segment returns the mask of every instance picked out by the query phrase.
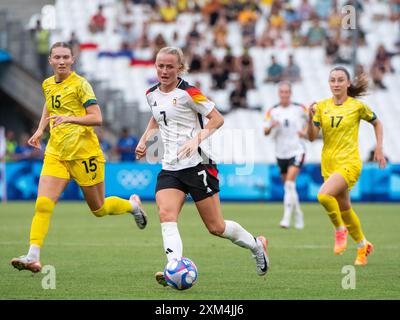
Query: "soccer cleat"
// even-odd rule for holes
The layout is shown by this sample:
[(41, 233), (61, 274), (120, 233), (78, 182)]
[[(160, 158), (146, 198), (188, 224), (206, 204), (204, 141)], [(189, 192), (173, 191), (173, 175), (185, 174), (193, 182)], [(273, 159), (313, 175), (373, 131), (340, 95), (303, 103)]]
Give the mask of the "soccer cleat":
[(132, 195), (131, 195), (129, 200), (132, 201), (134, 201), (138, 204), (138, 208), (137, 212), (132, 211), (132, 215), (134, 216), (136, 223), (139, 229), (143, 229), (146, 227), (147, 223), (147, 217), (146, 213), (143, 208), (142, 205), (142, 204), (139, 196), (135, 194)]
[(357, 249), (357, 257), (354, 263), (354, 265), (366, 265), (367, 263), (367, 256), (373, 252), (374, 248), (372, 244), (368, 241), (366, 241), (366, 245), (363, 247)]
[(262, 276), (266, 274), (268, 270), (270, 265), (268, 256), (267, 251), (268, 242), (265, 237), (261, 236), (260, 236), (258, 237), (257, 238), (258, 242), (257, 240), (258, 249), (256, 254), (253, 254), (253, 256), (256, 261), (256, 270), (258, 275)]
[(289, 222), (282, 220), (281, 219), (280, 226), (281, 228), (288, 229), (290, 226), (290, 222)]
[(335, 234), (334, 255), (341, 255), (346, 250), (347, 246), (347, 236), (348, 232), (346, 228), (345, 230), (337, 230)]
[(15, 268), (21, 271), (22, 270), (28, 270), (34, 273), (40, 272), (42, 267), (39, 261), (36, 261), (32, 259), (27, 256), (21, 256), (18, 258), (13, 258), (11, 261), (11, 265)]
[(156, 272), (155, 274), (155, 278), (157, 282), (158, 283), (163, 286), (165, 287), (168, 286), (167, 282), (164, 276), (163, 272)]

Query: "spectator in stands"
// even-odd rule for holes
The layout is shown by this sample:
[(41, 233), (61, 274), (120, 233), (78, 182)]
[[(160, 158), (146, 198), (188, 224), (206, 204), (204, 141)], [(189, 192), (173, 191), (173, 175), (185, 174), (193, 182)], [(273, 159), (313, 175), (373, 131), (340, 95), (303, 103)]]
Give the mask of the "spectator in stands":
[(49, 48), (50, 31), (42, 28), (41, 21), (38, 19), (36, 23), (36, 27), (34, 31), (34, 38), (36, 49), (37, 58), (40, 75), (43, 80), (49, 76), (49, 70), (48, 57), (50, 46)]
[(214, 28), (214, 43), (215, 47), (219, 48), (223, 48), (227, 46), (227, 41), (228, 29), (227, 20), (225, 16), (226, 15), (221, 15), (218, 20)]
[(8, 163), (8, 161), (12, 161), (14, 160), (14, 156), (17, 145), (17, 141), (15, 139), (15, 132), (12, 130), (7, 130), (6, 133), (6, 152), (5, 159)]
[(216, 23), (219, 17), (220, 10), (221, 8), (221, 4), (219, 0), (209, 0), (203, 7), (201, 11), (204, 18), (204, 21), (211, 27), (213, 27)]
[(72, 31), (70, 37), (69, 41), (67, 42), (70, 46), (72, 48), (73, 54), (76, 59), (75, 66), (75, 70), (80, 70), (81, 66), (80, 60), (79, 58), (81, 50), (80, 47), (80, 43), (79, 39), (78, 39), (75, 31)]
[(202, 71), (205, 72), (209, 72), (215, 68), (217, 66), (218, 62), (217, 58), (216, 57), (211, 49), (207, 48), (204, 53), (202, 57)]
[(160, 6), (159, 8), (159, 12), (161, 19), (162, 22), (166, 23), (170, 23), (176, 21), (176, 20), (178, 13), (177, 7), (169, 0), (165, 0)]
[(130, 50), (134, 49), (137, 42), (137, 35), (134, 29), (134, 25), (132, 24), (126, 23), (120, 26), (122, 28), (119, 32), (119, 33), (121, 37), (121, 50), (125, 51), (126, 50)]
[(267, 70), (267, 78), (265, 79), (265, 83), (266, 82), (278, 83), (283, 80), (283, 73), (284, 69), (282, 65), (277, 62), (275, 56), (273, 55), (271, 55), (271, 63)]
[(240, 79), (236, 81), (236, 85), (235, 89), (231, 92), (230, 96), (230, 100), (231, 110), (242, 108), (247, 108), (247, 91), (245, 86), (241, 79)]
[(214, 68), (215, 69), (210, 70), (212, 81), (212, 89), (220, 90), (226, 88), (226, 83), (229, 78), (229, 73), (227, 73), (223, 66), (223, 64), (218, 62)]
[(193, 49), (189, 49), (190, 51), (188, 55), (189, 69), (192, 73), (197, 73), (202, 71), (203, 70), (202, 61), (202, 56), (195, 52), (193, 52)]
[(139, 48), (143, 49), (147, 49), (151, 47), (151, 42), (149, 38), (149, 23), (148, 21), (144, 21), (142, 27), (142, 31), (140, 36), (137, 41), (136, 47)]
[(135, 156), (134, 154), (138, 141), (137, 137), (129, 134), (129, 132), (128, 128), (123, 128), (121, 132), (121, 135), (118, 141), (117, 146), (117, 153), (118, 153), (120, 157), (119, 161), (135, 161)]
[(283, 16), (285, 21), (287, 30), (289, 30), (289, 32), (292, 32), (300, 29), (302, 22), (299, 12), (295, 10), (292, 4), (288, 3), (285, 7)]
[(314, 9), (308, 1), (309, 0), (302, 0), (301, 4), (300, 5), (297, 10), (298, 13), (301, 20), (302, 21), (306, 21), (310, 20), (313, 14)]
[(320, 22), (318, 18), (314, 18), (312, 24), (312, 25), (308, 30), (304, 40), (304, 45), (311, 47), (320, 46), (322, 45), (327, 34), (325, 28), (320, 25)]
[(333, 37), (340, 37), (342, 28), (342, 16), (338, 9), (336, 1), (335, 0), (332, 6), (331, 12), (328, 19), (328, 34)]
[(291, 82), (292, 83), (296, 82), (301, 81), (301, 74), (300, 67), (294, 62), (294, 58), (292, 54), (291, 53), (288, 57), (288, 65), (285, 67), (284, 72), (283, 78), (287, 81)]
[(166, 46), (167, 44), (167, 43), (164, 37), (160, 32), (154, 39), (152, 43), (153, 59), (154, 61), (155, 59), (156, 53), (162, 48)]
[(249, 50), (248, 48), (244, 48), (243, 53), (236, 61), (237, 61), (237, 68), (236, 68), (241, 77), (243, 84), (247, 90), (255, 88), (254, 66), (253, 60), (251, 55), (249, 54)]
[(196, 22), (194, 23), (193, 24), (191, 30), (188, 32), (187, 37), (187, 41), (186, 39), (187, 45), (188, 47), (193, 48), (197, 47), (199, 43), (202, 39), (202, 37), (198, 29), (198, 23)]
[(112, 151), (112, 146), (111, 142), (107, 139), (106, 134), (106, 133), (100, 126), (100, 128), (96, 130), (96, 131), (101, 149), (105, 158), (105, 160), (110, 160)]
[(232, 48), (230, 46), (226, 46), (226, 51), (224, 56), (222, 59), (222, 66), (224, 70), (225, 74), (226, 72), (228, 76), (229, 79), (229, 77), (232, 72), (237, 72), (235, 58), (232, 52)]
[(400, 20), (400, 0), (390, 0), (390, 20), (394, 22)]
[(241, 27), (242, 39), (242, 46), (247, 47), (255, 45), (256, 41), (255, 33), (256, 23), (258, 18), (258, 14), (257, 10), (260, 11), (260, 9), (255, 5), (251, 3), (247, 3), (244, 7), (239, 13), (238, 18), (239, 23)]
[(184, 38), (180, 36), (180, 33), (176, 30), (175, 30), (172, 37), (171, 44), (172, 46), (180, 48), (184, 48), (186, 46), (186, 42)]
[(126, 25), (132, 26), (135, 22), (134, 10), (134, 6), (130, 0), (124, 0), (118, 4), (116, 12), (117, 31), (121, 31), (124, 30)]
[(30, 137), (27, 133), (23, 133), (20, 138), (20, 143), (16, 146), (14, 155), (14, 159), (15, 161), (28, 160), (38, 160), (43, 159), (43, 155), (42, 150), (36, 149), (29, 145), (28, 141)]
[(70, 38), (67, 43), (72, 47), (73, 53), (75, 57), (79, 57), (80, 53), (80, 43), (79, 39), (78, 39), (75, 31), (72, 31), (70, 37)]
[(337, 1), (335, 0), (317, 0), (315, 6), (315, 10), (319, 19), (323, 20), (327, 20), (331, 12), (331, 9), (334, 1)]
[(101, 5), (98, 6), (98, 11), (92, 16), (90, 20), (89, 27), (90, 32), (95, 33), (100, 33), (105, 31), (106, 23), (106, 18), (103, 13), (103, 6)]
[(332, 37), (328, 36), (326, 40), (325, 47), (325, 60), (327, 64), (331, 64), (336, 63), (337, 60), (339, 55), (339, 47), (340, 39), (336, 37)]

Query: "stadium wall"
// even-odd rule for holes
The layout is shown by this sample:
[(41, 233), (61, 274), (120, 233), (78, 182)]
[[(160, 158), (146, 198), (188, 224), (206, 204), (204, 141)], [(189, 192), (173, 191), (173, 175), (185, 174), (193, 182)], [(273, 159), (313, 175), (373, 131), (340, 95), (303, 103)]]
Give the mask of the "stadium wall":
[[(220, 196), (223, 201), (281, 201), (283, 197), (283, 188), (277, 166), (270, 164), (254, 164), (253, 168), (247, 165), (229, 164), (218, 166), (221, 191)], [(138, 193), (144, 200), (154, 200), (154, 192), (158, 173), (161, 169), (160, 164), (124, 163), (106, 163), (106, 196), (115, 195), (127, 198), (133, 193)], [(351, 193), (352, 201), (385, 202), (400, 202), (400, 164), (389, 164), (385, 170), (380, 170), (375, 163), (368, 163), (364, 165), (361, 177)], [(7, 192), (9, 200), (31, 200), (36, 198), (38, 183), (43, 162), (25, 162), (6, 163)], [(320, 186), (323, 182), (320, 173), (320, 164), (305, 164), (297, 181), (297, 187), (301, 201), (316, 201), (316, 196)], [(84, 198), (78, 186), (72, 181), (60, 199), (77, 200)]]

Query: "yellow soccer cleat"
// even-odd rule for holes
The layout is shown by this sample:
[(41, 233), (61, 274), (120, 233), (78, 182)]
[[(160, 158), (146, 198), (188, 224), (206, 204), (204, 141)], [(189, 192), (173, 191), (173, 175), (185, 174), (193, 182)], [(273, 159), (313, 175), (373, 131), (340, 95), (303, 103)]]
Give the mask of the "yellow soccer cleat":
[(371, 242), (366, 241), (366, 245), (363, 247), (357, 249), (357, 257), (354, 263), (354, 265), (359, 265), (359, 266), (368, 264), (367, 263), (367, 256), (373, 252), (374, 248)]
[(346, 228), (345, 230), (337, 230), (335, 234), (334, 255), (341, 255), (346, 250), (347, 246), (347, 236), (348, 232)]

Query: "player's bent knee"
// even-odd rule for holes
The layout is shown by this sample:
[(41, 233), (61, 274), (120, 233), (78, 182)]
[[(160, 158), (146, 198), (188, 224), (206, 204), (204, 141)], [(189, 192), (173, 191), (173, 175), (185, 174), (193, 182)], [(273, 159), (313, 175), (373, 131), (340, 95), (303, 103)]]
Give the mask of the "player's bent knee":
[(46, 214), (51, 214), (53, 211), (55, 204), (50, 198), (43, 196), (41, 196), (37, 198), (35, 205), (35, 213)]
[(329, 204), (333, 197), (330, 195), (322, 193), (318, 193), (317, 198), (320, 204), (324, 206), (324, 207), (328, 205), (329, 205)]

